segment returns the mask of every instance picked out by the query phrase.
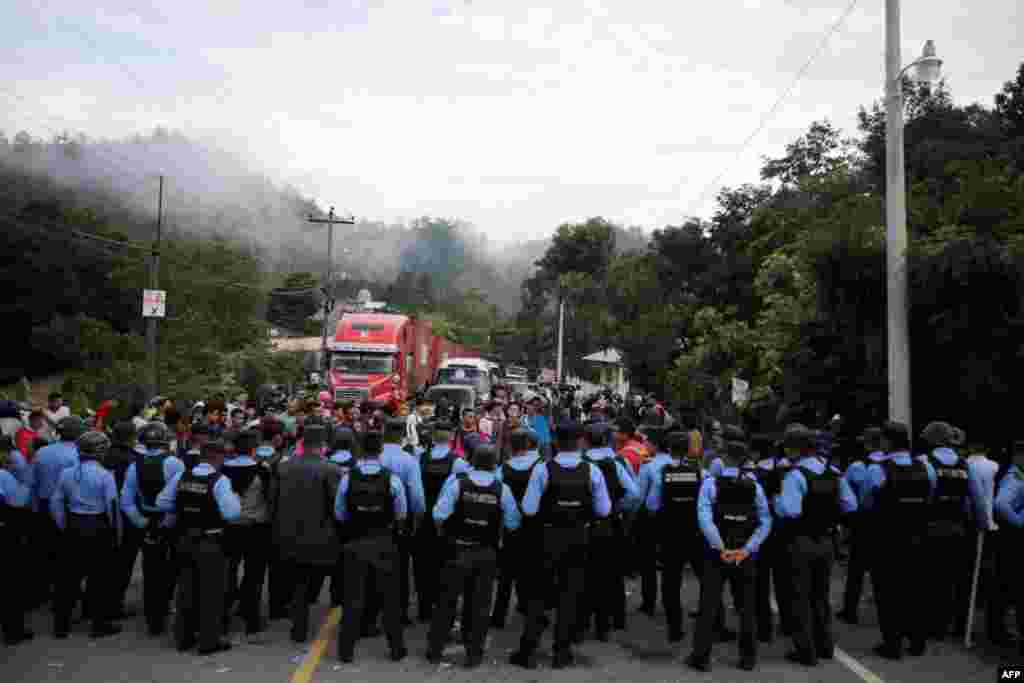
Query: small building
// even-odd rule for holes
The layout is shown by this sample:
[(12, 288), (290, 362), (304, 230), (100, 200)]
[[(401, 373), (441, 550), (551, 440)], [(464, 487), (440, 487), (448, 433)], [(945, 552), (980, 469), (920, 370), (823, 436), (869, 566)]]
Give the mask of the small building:
[(583, 357), (583, 361), (597, 366), (598, 383), (603, 386), (609, 386), (617, 393), (624, 396), (628, 393), (629, 385), (626, 375), (626, 369), (623, 363), (621, 354), (617, 349), (609, 348)]

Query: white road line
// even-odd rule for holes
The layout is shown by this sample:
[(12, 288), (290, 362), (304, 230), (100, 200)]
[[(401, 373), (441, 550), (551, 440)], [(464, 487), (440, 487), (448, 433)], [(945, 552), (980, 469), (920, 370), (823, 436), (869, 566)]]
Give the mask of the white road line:
[(858, 676), (866, 683), (884, 683), (883, 679), (876, 675), (838, 647), (834, 647), (834, 658), (845, 666)]

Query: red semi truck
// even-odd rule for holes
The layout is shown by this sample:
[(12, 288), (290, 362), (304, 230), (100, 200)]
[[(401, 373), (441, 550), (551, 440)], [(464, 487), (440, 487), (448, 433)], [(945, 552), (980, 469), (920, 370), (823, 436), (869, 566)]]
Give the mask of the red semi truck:
[(351, 400), (357, 403), (368, 401), (395, 409), (417, 391), (429, 385), (439, 365), (451, 357), (479, 357), (479, 352), (433, 334), (430, 321), (399, 314), (372, 312), (351, 312), (342, 314), (337, 324), (334, 338), (328, 341), (325, 352), (329, 360), (327, 378), (330, 391), (336, 401)]

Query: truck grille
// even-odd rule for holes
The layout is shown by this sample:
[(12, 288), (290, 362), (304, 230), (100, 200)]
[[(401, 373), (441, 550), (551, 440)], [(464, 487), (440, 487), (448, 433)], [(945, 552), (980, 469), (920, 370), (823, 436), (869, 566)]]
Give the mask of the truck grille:
[(338, 389), (335, 392), (335, 401), (351, 401), (357, 404), (366, 400), (369, 395), (369, 391), (366, 389), (350, 388)]

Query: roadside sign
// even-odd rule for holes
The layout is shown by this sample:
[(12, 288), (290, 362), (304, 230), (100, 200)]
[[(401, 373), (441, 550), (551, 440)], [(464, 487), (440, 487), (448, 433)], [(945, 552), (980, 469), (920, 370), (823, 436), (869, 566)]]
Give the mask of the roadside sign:
[(142, 311), (143, 317), (147, 317), (164, 318), (166, 309), (166, 291), (162, 290), (148, 290), (143, 290), (143, 304)]
[(749, 382), (738, 378), (733, 378), (732, 383), (732, 399), (735, 404), (743, 403), (749, 400)]

